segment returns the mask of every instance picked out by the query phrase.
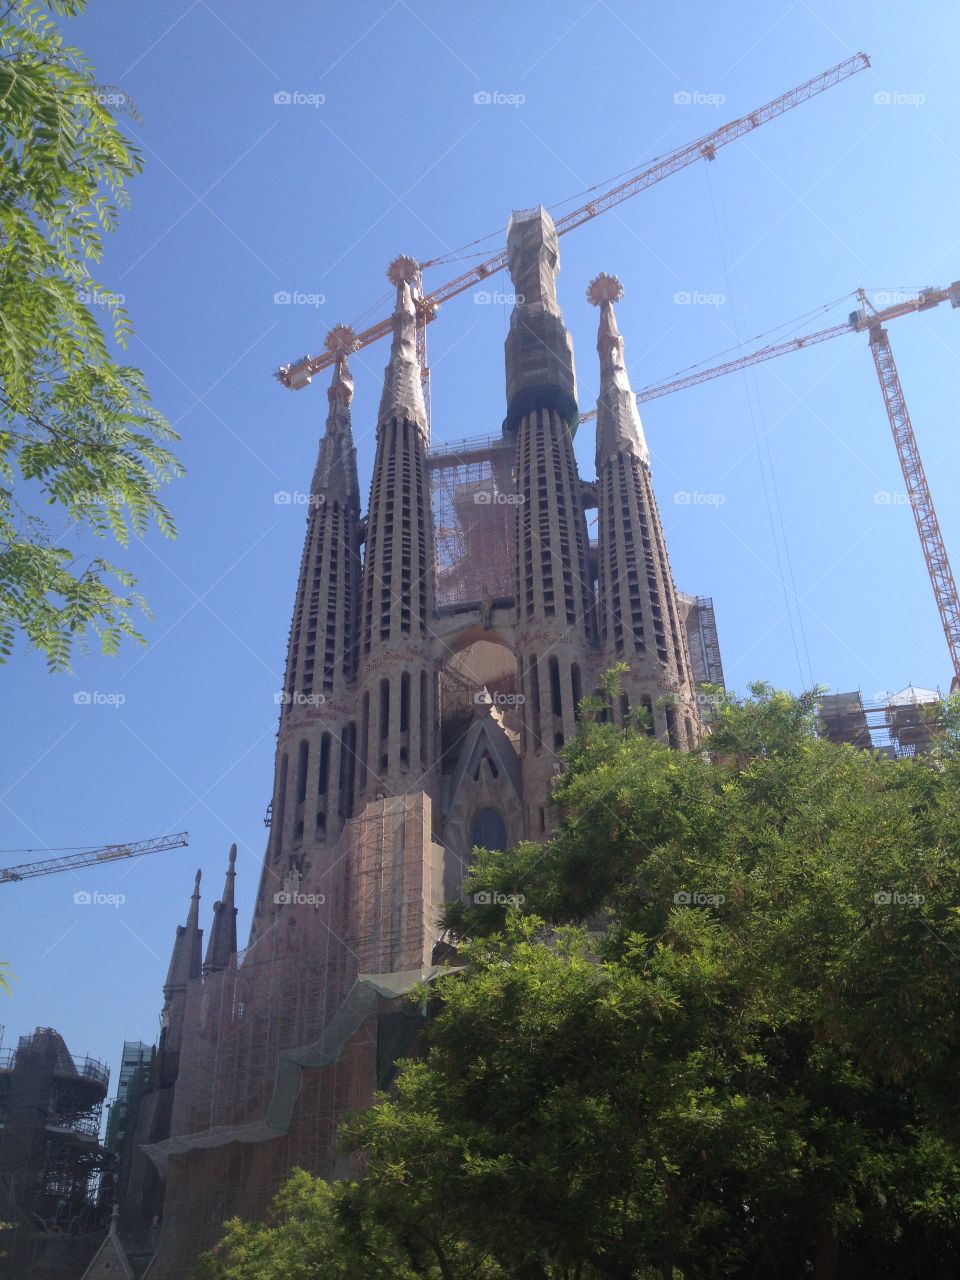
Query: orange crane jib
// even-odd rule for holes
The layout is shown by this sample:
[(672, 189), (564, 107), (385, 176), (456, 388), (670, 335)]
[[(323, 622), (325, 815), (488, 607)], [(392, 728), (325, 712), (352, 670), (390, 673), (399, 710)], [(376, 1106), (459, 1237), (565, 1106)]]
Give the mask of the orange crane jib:
[[(879, 310), (871, 305), (863, 289), (858, 290), (860, 306), (844, 323), (769, 345), (721, 364), (637, 391), (637, 403), (642, 403), (852, 332), (867, 332), (907, 492), (953, 666), (952, 692), (960, 692), (960, 601), (888, 337), (884, 324), (893, 319), (930, 309), (948, 301), (954, 309), (960, 308), (960, 280), (945, 287), (927, 286), (912, 296)], [(596, 410), (580, 416), (580, 422), (596, 417)]]
[[(700, 159), (712, 161), (720, 148), (790, 110), (845, 79), (869, 67), (869, 57), (863, 53), (858, 53), (755, 110), (663, 157), (630, 178), (596, 194), (584, 205), (558, 218), (555, 223), (558, 235), (563, 235)], [(505, 247), (488, 259), (419, 298), (418, 319), (421, 328), (433, 318), (442, 303), (468, 290), (506, 267), (507, 257)], [(332, 364), (337, 356), (331, 350), (313, 356), (307, 355), (279, 368), (274, 375), (286, 388), (296, 390), (308, 385), (314, 375)], [(355, 335), (357, 348), (368, 345), (392, 332), (392, 317), (388, 317)]]
[(0, 882), (16, 882), (30, 878), (83, 868), (122, 858), (132, 858), (189, 845), (189, 832), (181, 832), (170, 836), (156, 837), (128, 843), (99, 846), (65, 855), (0, 869)]

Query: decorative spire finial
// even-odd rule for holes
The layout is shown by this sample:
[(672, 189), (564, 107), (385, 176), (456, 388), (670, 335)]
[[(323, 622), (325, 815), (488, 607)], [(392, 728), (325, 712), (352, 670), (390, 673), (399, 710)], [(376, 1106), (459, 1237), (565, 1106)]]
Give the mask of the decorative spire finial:
[(417, 260), (407, 255), (401, 254), (391, 262), (387, 269), (386, 274), (393, 284), (399, 285), (403, 282), (410, 284), (418, 283), (420, 276), (420, 265)]
[(589, 303), (595, 306), (601, 306), (605, 303), (619, 302), (624, 296), (623, 286), (618, 277), (601, 271), (589, 285), (586, 296)]
[(346, 324), (338, 323), (327, 334), (324, 344), (326, 348), (334, 357), (334, 373), (327, 393), (332, 407), (339, 405), (349, 408), (354, 392), (354, 381), (347, 363), (348, 354), (358, 349), (360, 344), (353, 329)]

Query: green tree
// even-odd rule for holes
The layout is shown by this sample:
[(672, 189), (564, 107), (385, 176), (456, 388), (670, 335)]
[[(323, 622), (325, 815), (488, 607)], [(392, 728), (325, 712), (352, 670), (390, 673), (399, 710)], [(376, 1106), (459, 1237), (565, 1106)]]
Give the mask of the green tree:
[[(253, 1224), (234, 1219), (228, 1222), (221, 1245), (203, 1256), (194, 1272), (194, 1280), (358, 1280), (413, 1280), (424, 1276), (432, 1280), (448, 1280), (453, 1273), (441, 1269), (435, 1258), (426, 1257), (424, 1242), (377, 1221), (358, 1192), (356, 1184), (341, 1183), (331, 1186), (298, 1169), (274, 1200), (267, 1223)], [(500, 1273), (473, 1273), (477, 1280), (506, 1280)], [(467, 1273), (457, 1271), (456, 1277), (466, 1279)]]
[[(139, 639), (133, 611), (147, 609), (130, 574), (99, 555), (80, 557), (66, 543), (84, 531), (126, 544), (131, 534), (141, 537), (153, 522), (169, 536), (174, 527), (157, 491), (181, 469), (165, 443), (177, 438), (151, 401), (141, 371), (115, 361), (98, 317), (109, 317), (112, 342), (123, 348), (132, 330), (119, 298), (102, 288), (89, 269), (102, 258), (102, 235), (115, 229), (118, 209), (127, 203), (126, 183), (142, 167), (139, 153), (122, 132), (107, 104), (119, 95), (102, 92), (81, 52), (65, 44), (52, 19), (34, 0), (10, 0), (0, 14), (0, 662), (8, 658), (17, 635), (45, 654), (50, 669), (68, 669), (73, 645), (95, 632), (105, 653), (115, 653), (124, 636)], [(51, 10), (72, 17), (83, 11), (87, 0), (51, 0)], [(40, 514), (46, 504), (59, 508), (62, 519), (54, 530)]]
[[(720, 701), (706, 752), (680, 755), (633, 729), (585, 721), (554, 790), (563, 825), (548, 845), (479, 854), (464, 897), (484, 889), (524, 898), (519, 907), (452, 905), (447, 915), (468, 970), (441, 980), (426, 1058), (404, 1064), (394, 1092), (346, 1128), (364, 1176), (329, 1193), (353, 1215), (337, 1219), (348, 1242), (375, 1228), (398, 1247), (416, 1275), (547, 1280), (690, 1280), (813, 1276), (817, 1280), (954, 1276), (960, 1262), (960, 1119), (955, 1084), (960, 1042), (956, 989), (960, 968), (960, 772), (955, 707), (940, 749), (927, 758), (894, 762), (819, 739), (815, 731), (814, 696), (795, 699), (758, 685), (749, 699)], [(345, 1278), (368, 1274), (350, 1261)]]

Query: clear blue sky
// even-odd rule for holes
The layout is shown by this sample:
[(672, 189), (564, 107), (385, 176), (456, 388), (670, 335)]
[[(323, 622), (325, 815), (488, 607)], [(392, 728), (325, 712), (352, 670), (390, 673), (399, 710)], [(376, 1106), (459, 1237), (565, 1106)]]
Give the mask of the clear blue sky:
[[(354, 5), (96, 0), (68, 33), (90, 55), (101, 83), (121, 86), (138, 104), (146, 168), (100, 272), (105, 287), (123, 294), (138, 331), (128, 355), (146, 371), (157, 403), (179, 429), (189, 477), (167, 493), (181, 532), (173, 544), (153, 535), (125, 555), (156, 612), (147, 649), (77, 660), (75, 678), (48, 676), (41, 660), (18, 652), (6, 671), (0, 848), (78, 846), (189, 829), (193, 845), (124, 867), (4, 886), (1, 948), (18, 978), (0, 1007), (8, 1042), (39, 1024), (57, 1026), (73, 1051), (117, 1062), (124, 1037), (154, 1040), (174, 926), (184, 918), (195, 866), (204, 868), (204, 925), (221, 890), (229, 843), (237, 840), (241, 938), (245, 938), (265, 835), (281, 674), (306, 510), (274, 503), (274, 493), (307, 488), (327, 402), (322, 383), (290, 394), (270, 378), (277, 364), (318, 348), (332, 324), (377, 319), (387, 304), (386, 264), (400, 251), (429, 259), (503, 227), (512, 208), (554, 203), (709, 131), (862, 49), (874, 67), (562, 240), (561, 300), (575, 344), (583, 407), (597, 387), (594, 312), (583, 293), (598, 270), (620, 274), (627, 294), (618, 311), (637, 388), (864, 287), (887, 291), (960, 278), (958, 151), (960, 12), (954, 3), (774, 3), (643, 5), (620, 0), (444, 4), (426, 0), (376, 0)], [(643, 414), (677, 584), (714, 597), (728, 682), (738, 690), (757, 677), (796, 690), (814, 681), (873, 694), (911, 682), (946, 688), (951, 671), (865, 338), (851, 336), (647, 405)], [(960, 450), (957, 446), (959, 315), (946, 306), (893, 323), (890, 333), (948, 546), (960, 562)], [(502, 347), (509, 307), (476, 304), (469, 293), (448, 304), (430, 334), (436, 440), (497, 431), (504, 412)], [(354, 418), (363, 487), (368, 486), (384, 346), (357, 355)], [(74, 906), (74, 892), (123, 893), (123, 906)], [(123, 705), (74, 705), (77, 691), (123, 695)], [(582, 474), (592, 475), (592, 433), (584, 426), (577, 441)], [(280, 291), (324, 296), (322, 304), (274, 304)], [(520, 105), (474, 103), (479, 92), (522, 97)], [(809, 324), (816, 329), (845, 317), (850, 299)], [(723, 501), (677, 503), (676, 493), (719, 494)], [(275, 104), (277, 92), (326, 99)], [(675, 303), (684, 290), (716, 302)]]

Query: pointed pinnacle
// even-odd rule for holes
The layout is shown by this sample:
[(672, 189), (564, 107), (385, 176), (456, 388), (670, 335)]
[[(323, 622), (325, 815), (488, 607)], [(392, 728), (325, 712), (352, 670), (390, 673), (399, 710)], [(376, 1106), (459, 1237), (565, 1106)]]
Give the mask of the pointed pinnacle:
[(596, 447), (598, 466), (600, 458), (625, 449), (634, 453), (644, 463), (649, 465), (649, 454), (640, 417), (625, 365), (624, 345), (612, 303), (623, 298), (623, 288), (618, 278), (601, 272), (591, 283), (587, 292), (587, 300), (601, 310), (598, 332), (597, 347), (600, 359), (601, 383), (598, 404)]
[(393, 329), (390, 357), (386, 368), (378, 418), (381, 423), (389, 418), (404, 419), (416, 424), (422, 433), (426, 433), (426, 414), (421, 383), (421, 371), (417, 354), (417, 310), (412, 283), (419, 280), (419, 267), (414, 259), (402, 255), (392, 262), (387, 274), (397, 285), (396, 304), (392, 319)]

